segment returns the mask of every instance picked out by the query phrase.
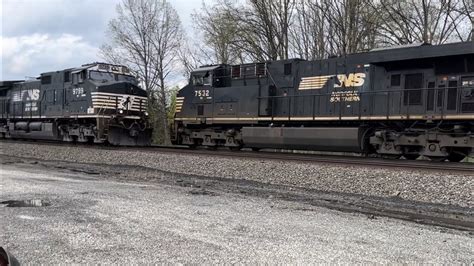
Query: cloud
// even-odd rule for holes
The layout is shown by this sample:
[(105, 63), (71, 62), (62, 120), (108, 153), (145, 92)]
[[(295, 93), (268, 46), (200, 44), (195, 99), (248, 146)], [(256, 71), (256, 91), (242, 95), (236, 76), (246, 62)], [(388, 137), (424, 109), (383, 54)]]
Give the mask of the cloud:
[[(108, 22), (116, 15), (116, 6), (122, 0), (82, 0), (78, 1), (66, 0), (0, 0), (0, 42), (1, 52), (0, 79), (23, 79), (27, 76), (36, 76), (43, 72), (58, 70), (64, 68), (78, 66), (82, 64), (101, 60), (98, 56), (98, 48), (107, 41), (106, 31)], [(185, 28), (190, 29), (192, 23), (190, 15), (194, 9), (200, 8), (201, 0), (170, 0), (171, 4), (177, 9)]]
[(2, 59), (2, 73), (0, 80), (7, 79), (23, 79), (27, 76), (37, 76), (42, 72), (60, 70), (65, 68), (79, 66), (83, 64), (98, 61), (98, 49), (96, 45), (93, 45), (84, 40), (82, 36), (67, 34), (62, 34), (55, 36), (48, 34), (33, 34), (24, 36), (10, 37), (6, 37), (2, 36), (1, 41), (3, 47), (0, 56)]
[(90, 40), (101, 42), (104, 38), (104, 32), (108, 22), (115, 14), (115, 7), (119, 0), (83, 0), (79, 1), (59, 0), (1, 0), (3, 8), (2, 19), (3, 36), (13, 36), (30, 35), (36, 33), (61, 34), (66, 33), (83, 36)]

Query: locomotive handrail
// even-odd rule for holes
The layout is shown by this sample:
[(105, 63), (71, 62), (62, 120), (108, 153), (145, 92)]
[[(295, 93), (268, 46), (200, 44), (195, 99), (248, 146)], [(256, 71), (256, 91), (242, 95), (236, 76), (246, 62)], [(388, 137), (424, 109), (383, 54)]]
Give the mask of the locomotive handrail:
[[(365, 93), (369, 94), (386, 93), (414, 91), (424, 90), (441, 90), (439, 89), (445, 90), (455, 88), (459, 89), (460, 88), (468, 88), (474, 89), (474, 87), (468, 86), (459, 86), (455, 87), (447, 87), (425, 88), (406, 89), (392, 90), (388, 90), (366, 91), (358, 91), (357, 93), (361, 94), (365, 94)], [(331, 93), (325, 93), (323, 94), (314, 94), (294, 95), (296, 94), (290, 95), (266, 96), (258, 96), (257, 98), (263, 99), (266, 98), (270, 98), (274, 97), (276, 98), (297, 97), (319, 96), (331, 95)], [(333, 92), (341, 92), (346, 91), (348, 90), (337, 90)], [(346, 87), (349, 88), (353, 88), (351, 87)]]
[[(385, 107), (378, 110), (384, 113), (388, 120), (392, 112), (401, 115), (406, 118), (415, 115), (428, 115), (431, 113), (436, 113), (435, 109), (440, 111), (443, 118), (446, 111), (451, 112), (459, 112), (462, 99), (463, 90), (468, 89), (474, 89), (474, 86), (449, 86), (445, 87), (421, 88), (391, 90), (363, 91), (355, 91), (353, 92), (359, 99), (356, 104), (358, 105), (358, 114), (359, 120), (362, 116), (362, 110), (364, 98), (368, 97), (385, 96)], [(275, 114), (275, 106), (276, 101), (287, 99), (287, 113), (280, 113), (284, 116), (287, 116), (289, 120), (294, 116), (295, 110), (292, 103), (294, 99), (301, 97), (312, 97), (312, 116), (314, 120), (321, 111), (316, 109), (321, 105), (321, 99), (325, 97), (336, 100), (330, 103), (334, 107), (334, 111), (338, 112), (337, 116), (340, 120), (345, 116), (343, 107), (344, 103), (355, 102), (346, 100), (347, 95), (343, 94), (334, 94), (334, 92), (342, 92), (351, 90), (338, 90), (331, 92), (306, 94), (302, 95), (289, 95), (261, 96), (257, 97), (259, 102), (264, 99), (271, 100), (271, 117), (273, 121), (275, 117), (280, 117)], [(456, 109), (446, 110), (448, 93), (446, 91), (451, 89), (456, 89)], [(410, 92), (421, 92), (421, 104), (411, 104)], [(398, 101), (398, 110), (393, 108), (393, 94), (399, 94)], [(373, 115), (377, 105), (372, 104), (368, 109), (367, 115)], [(429, 100), (433, 101), (433, 109), (429, 110), (424, 103)], [(427, 99), (427, 95), (424, 91), (434, 91), (433, 99)], [(443, 92), (443, 97), (439, 99), (438, 92)], [(316, 105), (316, 97), (318, 98), (320, 104)], [(406, 92), (409, 96), (404, 96)], [(336, 106), (339, 106), (339, 110), (337, 110)]]

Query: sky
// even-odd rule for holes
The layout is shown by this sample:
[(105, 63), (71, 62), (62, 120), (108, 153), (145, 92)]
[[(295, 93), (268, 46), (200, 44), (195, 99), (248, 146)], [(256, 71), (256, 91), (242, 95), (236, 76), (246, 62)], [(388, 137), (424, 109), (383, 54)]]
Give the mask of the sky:
[[(40, 73), (74, 67), (84, 64), (99, 61), (105, 61), (98, 55), (99, 47), (106, 42), (106, 32), (108, 23), (116, 14), (115, 7), (121, 0), (0, 0), (1, 23), (0, 27), (1, 43), (0, 56), (1, 60), (0, 73), (0, 80), (13, 80), (39, 76)], [(191, 17), (194, 10), (200, 9), (202, 5), (202, 0), (169, 0), (180, 16), (184, 29), (190, 34), (193, 30)]]

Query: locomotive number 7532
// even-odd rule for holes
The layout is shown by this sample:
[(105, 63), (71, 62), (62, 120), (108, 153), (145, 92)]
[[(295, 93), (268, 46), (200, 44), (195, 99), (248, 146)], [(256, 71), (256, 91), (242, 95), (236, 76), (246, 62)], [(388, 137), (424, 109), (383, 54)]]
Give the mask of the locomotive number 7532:
[(195, 96), (198, 97), (208, 97), (210, 93), (210, 91), (208, 90), (195, 90)]

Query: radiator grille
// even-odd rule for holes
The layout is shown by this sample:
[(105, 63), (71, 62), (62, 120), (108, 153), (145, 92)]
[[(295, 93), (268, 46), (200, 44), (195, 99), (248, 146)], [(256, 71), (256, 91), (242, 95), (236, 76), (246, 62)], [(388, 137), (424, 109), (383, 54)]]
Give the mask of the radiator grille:
[(465, 113), (472, 112), (474, 112), (474, 102), (472, 103), (463, 103), (461, 109), (462, 109), (461, 111)]

